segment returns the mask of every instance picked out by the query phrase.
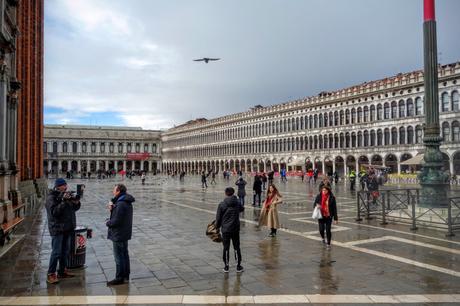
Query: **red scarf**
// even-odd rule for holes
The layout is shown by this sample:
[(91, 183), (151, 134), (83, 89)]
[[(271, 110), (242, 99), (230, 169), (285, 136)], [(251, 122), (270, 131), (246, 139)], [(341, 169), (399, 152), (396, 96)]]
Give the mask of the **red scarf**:
[(326, 195), (322, 193), (321, 196), (321, 213), (323, 217), (328, 217), (330, 216), (329, 207), (329, 201), (330, 195), (328, 194)]
[(266, 199), (265, 204), (265, 208), (268, 209), (269, 209), (271, 204), (274, 197), (274, 195), (272, 196), (271, 197)]

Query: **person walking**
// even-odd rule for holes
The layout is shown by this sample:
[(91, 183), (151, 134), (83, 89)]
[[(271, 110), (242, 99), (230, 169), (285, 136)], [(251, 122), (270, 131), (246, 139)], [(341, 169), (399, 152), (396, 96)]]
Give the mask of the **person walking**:
[(313, 172), (314, 185), (315, 184), (316, 184), (318, 178), (319, 172), (319, 171), (316, 167)]
[(210, 184), (214, 184), (215, 185), (216, 183), (216, 179), (215, 181), (216, 176), (216, 172), (214, 171), (212, 171), (211, 176), (211, 180)]
[(266, 172), (262, 173), (261, 177), (263, 190), (266, 190), (267, 179), (267, 175), (264, 173)]
[[(325, 184), (319, 194), (317, 195), (313, 204), (313, 208), (318, 207), (321, 211), (322, 218), (318, 220), (319, 231), (322, 239), (323, 245), (324, 243), (329, 250), (330, 248), (332, 236), (331, 232), (332, 222), (334, 219), (334, 224), (338, 224), (337, 209), (335, 196), (331, 193), (331, 187), (329, 184)], [(326, 233), (326, 238), (325, 235), (325, 231)]]
[(110, 218), (106, 223), (108, 230), (107, 239), (112, 240), (114, 257), (116, 265), (116, 273), (115, 278), (107, 283), (108, 286), (124, 284), (124, 281), (129, 281), (130, 269), (130, 263), (128, 247), (128, 242), (132, 236), (133, 210), (132, 204), (135, 200), (134, 197), (127, 193), (127, 189), (125, 185), (119, 184), (114, 187), (113, 192), (114, 198), (109, 202)]
[(230, 241), (232, 241), (233, 246), (237, 263), (236, 272), (240, 273), (244, 271), (242, 264), (241, 266), (242, 259), (240, 247), (240, 223), (239, 214), (245, 209), (234, 194), (235, 190), (231, 187), (226, 187), (225, 192), (226, 197), (218, 206), (216, 216), (216, 228), (219, 229), (222, 234), (223, 250), (224, 273), (229, 273), (230, 247)]
[[(67, 268), (67, 260), (69, 255), (70, 245), (70, 239), (76, 226), (76, 216), (75, 212), (79, 210), (81, 205), (79, 198), (67, 191), (67, 184), (64, 178), (59, 178), (55, 180), (54, 189), (50, 191), (46, 203), (46, 208), (48, 223), (48, 227), (51, 238), (51, 252), (47, 277), (47, 282), (53, 284), (58, 283), (59, 279), (75, 277), (73, 274), (68, 273)], [(59, 262), (59, 270), (56, 269)]]
[(238, 186), (238, 190), (237, 194), (241, 205), (244, 206), (245, 202), (245, 198), (246, 194), (245, 187), (247, 183), (243, 178), (241, 175), (236, 182), (235, 184)]
[(377, 204), (377, 199), (378, 199), (380, 195), (379, 190), (379, 185), (377, 177), (374, 171), (370, 170), (367, 178), (368, 198), (368, 202), (372, 201), (372, 204), (375, 205)]
[(272, 237), (276, 237), (277, 231), (279, 227), (279, 219), (277, 209), (277, 205), (282, 204), (282, 197), (274, 184), (273, 184), (268, 187), (266, 199), (264, 200), (263, 207), (259, 219), (259, 226), (268, 226), (271, 230), (269, 236)]
[(355, 190), (356, 176), (355, 170), (352, 170), (349, 175), (350, 185), (350, 190), (353, 191)]
[(262, 184), (262, 180), (261, 179), (257, 174), (254, 179), (253, 188), (254, 195), (253, 196), (253, 202), (252, 206), (256, 206), (256, 198), (258, 198), (258, 207), (262, 206), (261, 205)]
[(337, 185), (339, 179), (339, 175), (337, 171), (334, 171), (332, 177), (335, 184)]
[(268, 185), (269, 185), (273, 184), (274, 176), (274, 171), (270, 171), (269, 173), (268, 171)]
[(145, 184), (146, 175), (145, 172), (142, 172), (141, 179), (142, 185), (146, 185)]
[(208, 188), (207, 183), (207, 176), (203, 170), (201, 174), (201, 181), (203, 190), (204, 188)]

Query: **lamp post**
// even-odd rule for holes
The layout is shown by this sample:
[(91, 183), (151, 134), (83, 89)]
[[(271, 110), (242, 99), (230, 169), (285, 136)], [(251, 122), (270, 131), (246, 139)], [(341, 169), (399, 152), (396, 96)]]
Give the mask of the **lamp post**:
[(420, 195), (420, 206), (430, 208), (447, 206), (448, 202), (447, 195), (449, 188), (448, 175), (442, 171), (443, 163), (443, 157), (439, 148), (440, 144), (443, 139), (440, 135), (439, 120), (438, 76), (437, 49), (436, 27), (435, 14), (435, 0), (424, 0), (424, 75), (425, 97), (425, 129), (424, 138), (425, 150), (424, 159), (425, 163), (419, 176), (420, 184), (422, 188)]

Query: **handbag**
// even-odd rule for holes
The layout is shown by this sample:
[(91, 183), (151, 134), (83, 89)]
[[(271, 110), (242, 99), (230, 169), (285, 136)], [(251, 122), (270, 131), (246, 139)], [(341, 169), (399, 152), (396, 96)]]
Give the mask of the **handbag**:
[(219, 230), (217, 229), (215, 220), (214, 220), (209, 224), (207, 225), (206, 232), (206, 236), (208, 236), (213, 242), (217, 242), (218, 243), (222, 242), (222, 237)]
[(322, 216), (320, 208), (319, 209), (316, 205), (315, 207), (312, 214), (312, 218), (317, 220), (322, 219)]

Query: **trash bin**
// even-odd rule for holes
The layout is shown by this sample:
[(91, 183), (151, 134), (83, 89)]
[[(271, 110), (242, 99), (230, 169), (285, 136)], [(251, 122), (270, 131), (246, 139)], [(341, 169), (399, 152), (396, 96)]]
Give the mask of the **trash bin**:
[(87, 227), (81, 226), (77, 226), (74, 231), (74, 233), (71, 237), (70, 253), (68, 260), (68, 269), (72, 269), (84, 267), (86, 258), (86, 249), (87, 239), (92, 238), (92, 229), (88, 229)]
[(81, 198), (82, 197), (84, 192), (85, 186), (84, 184), (77, 184), (77, 196), (78, 194)]

